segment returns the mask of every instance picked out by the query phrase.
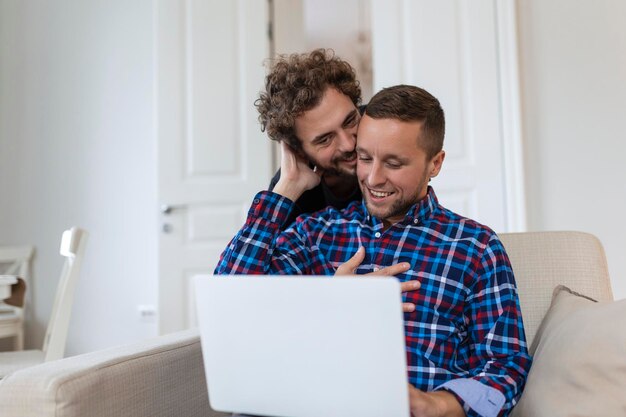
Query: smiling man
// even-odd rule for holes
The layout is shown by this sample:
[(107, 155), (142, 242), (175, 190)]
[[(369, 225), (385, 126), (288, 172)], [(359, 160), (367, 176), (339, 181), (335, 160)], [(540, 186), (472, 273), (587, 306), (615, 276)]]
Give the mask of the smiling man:
[[(389, 93), (389, 98), (380, 105), (376, 102), (372, 109), (364, 116), (360, 130), (361, 137), (356, 148), (359, 161), (357, 175), (367, 208), (371, 215), (382, 220), (385, 228), (402, 220), (411, 206), (427, 196), (429, 180), (439, 174), (446, 153), (442, 150), (443, 140), (443, 113), (427, 115), (424, 121), (419, 121), (421, 112), (428, 112), (428, 109), (408, 108), (403, 114), (395, 110), (402, 98)], [(406, 121), (395, 117), (405, 117)]]
[[(341, 209), (353, 201), (361, 201), (361, 195), (355, 175), (356, 163), (355, 149), (357, 129), (360, 118), (359, 106), (361, 99), (361, 91), (354, 70), (349, 63), (340, 59), (330, 50), (318, 49), (308, 53), (281, 56), (274, 62), (265, 80), (265, 89), (255, 103), (262, 128), (272, 140), (281, 142), (284, 155), (280, 170), (271, 181), (270, 190), (274, 189), (281, 180), (281, 187), (286, 185), (295, 204), (286, 225), (290, 224), (299, 214), (313, 212), (329, 206)], [(292, 183), (293, 178), (285, 176), (284, 163), (298, 163), (301, 182)]]
[[(499, 416), (508, 414), (521, 394), (531, 362), (527, 350), (515, 280), (505, 249), (496, 234), (489, 228), (452, 212), (440, 205), (433, 189), (427, 183), (442, 170), (445, 154), (442, 148), (445, 128), (444, 113), (437, 99), (419, 87), (401, 85), (382, 90), (372, 98), (358, 128), (356, 172), (363, 199), (339, 210), (333, 208), (300, 217), (287, 230), (281, 231), (294, 205), (288, 182), (278, 184), (273, 192), (261, 192), (255, 197), (246, 222), (224, 252), (215, 272), (219, 274), (268, 274), (313, 275), (365, 274), (383, 270), (391, 265), (405, 269), (393, 272), (403, 284), (417, 282), (421, 285), (419, 292), (405, 293), (404, 299), (416, 307), (404, 315), (411, 411), (413, 416)], [(284, 174), (303, 187), (308, 180), (297, 160), (289, 157), (283, 160)]]

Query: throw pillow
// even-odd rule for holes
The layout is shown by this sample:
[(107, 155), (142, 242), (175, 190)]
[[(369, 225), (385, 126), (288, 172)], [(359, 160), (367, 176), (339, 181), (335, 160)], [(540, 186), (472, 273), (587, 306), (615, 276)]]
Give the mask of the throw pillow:
[(560, 285), (555, 290), (551, 305), (538, 331), (531, 350), (534, 354), (533, 362), (522, 397), (512, 413), (511, 417), (558, 417), (562, 416), (593, 417), (626, 416), (626, 300), (600, 303), (574, 292)]

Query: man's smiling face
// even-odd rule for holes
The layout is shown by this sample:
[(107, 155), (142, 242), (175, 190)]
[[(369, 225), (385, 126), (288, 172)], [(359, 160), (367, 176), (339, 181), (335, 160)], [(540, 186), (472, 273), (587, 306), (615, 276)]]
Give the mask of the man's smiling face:
[(328, 87), (319, 104), (296, 118), (295, 123), (295, 132), (302, 145), (302, 149), (306, 157), (318, 167), (331, 174), (354, 176), (356, 167), (356, 155), (354, 151), (356, 142), (357, 129), (360, 118), (360, 113), (350, 98), (332, 87)]
[(396, 119), (374, 119), (365, 114), (361, 120), (358, 131), (357, 156), (357, 175), (367, 208), (371, 215), (382, 220), (386, 227), (403, 219), (410, 207), (426, 196), (429, 180), (439, 173), (445, 155), (442, 150), (429, 160), (426, 151), (419, 146), (419, 142), (423, 123), (417, 121), (407, 122)]

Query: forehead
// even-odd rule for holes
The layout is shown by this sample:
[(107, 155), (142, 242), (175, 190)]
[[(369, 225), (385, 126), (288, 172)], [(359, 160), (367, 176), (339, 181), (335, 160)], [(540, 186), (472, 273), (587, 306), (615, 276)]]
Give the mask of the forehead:
[(400, 156), (417, 151), (422, 151), (418, 145), (421, 132), (422, 122), (416, 121), (408, 122), (390, 118), (382, 119), (374, 119), (365, 114), (360, 123), (358, 128), (357, 141), (357, 149), (372, 153), (374, 152)]
[(342, 127), (345, 119), (356, 107), (349, 97), (332, 87), (328, 87), (324, 93), (319, 103), (313, 108), (296, 117), (295, 122), (295, 128), (296, 136), (301, 140), (308, 141), (322, 134), (331, 132)]

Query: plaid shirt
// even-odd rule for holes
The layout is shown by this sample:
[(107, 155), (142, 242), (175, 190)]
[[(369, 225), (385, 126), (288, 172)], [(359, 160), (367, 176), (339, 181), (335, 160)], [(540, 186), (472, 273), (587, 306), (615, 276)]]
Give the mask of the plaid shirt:
[(440, 206), (433, 190), (429, 187), (427, 196), (409, 210), (404, 220), (384, 230), (382, 221), (369, 215), (364, 202), (354, 202), (341, 212), (330, 207), (311, 216), (302, 216), (284, 232), (280, 230), (293, 205), (290, 200), (272, 192), (261, 192), (255, 197), (245, 224), (228, 246), (215, 270), (215, 274), (333, 275), (337, 267), (352, 257), (361, 245), (366, 249), (365, 259), (355, 273), (366, 274), (400, 262), (409, 262), (412, 269), (396, 276), (400, 281), (417, 280), (421, 282), (421, 289), (404, 294), (404, 301), (415, 303), (416, 311), (404, 315), (409, 382), (419, 389), (426, 391), (445, 389), (455, 394), (469, 415), (507, 415), (520, 396), (531, 362), (527, 349), (513, 272), (503, 246), (494, 232), (474, 221), (462, 217)]

